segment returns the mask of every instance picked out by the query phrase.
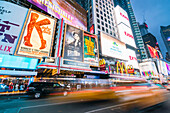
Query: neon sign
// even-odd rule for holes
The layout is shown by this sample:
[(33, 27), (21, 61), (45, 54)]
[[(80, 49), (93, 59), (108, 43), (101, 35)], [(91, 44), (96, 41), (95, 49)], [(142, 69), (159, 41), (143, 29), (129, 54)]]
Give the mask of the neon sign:
[(122, 62), (121, 64), (118, 60), (116, 63), (117, 74), (118, 73), (124, 74), (123, 73), (127, 74), (127, 70), (125, 64)]

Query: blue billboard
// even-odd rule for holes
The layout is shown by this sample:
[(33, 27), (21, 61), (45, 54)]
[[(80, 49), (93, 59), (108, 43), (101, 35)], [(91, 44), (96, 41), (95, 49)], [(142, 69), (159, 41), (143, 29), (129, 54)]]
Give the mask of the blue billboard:
[(35, 70), (38, 63), (38, 59), (34, 58), (23, 57), (19, 56), (14, 56), (10, 55), (0, 54), (0, 67), (3, 68), (7, 68), (20, 69), (24, 69)]

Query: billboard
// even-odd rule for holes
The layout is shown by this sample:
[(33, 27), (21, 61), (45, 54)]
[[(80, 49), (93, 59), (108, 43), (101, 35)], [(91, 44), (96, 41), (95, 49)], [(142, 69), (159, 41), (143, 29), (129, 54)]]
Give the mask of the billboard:
[(100, 41), (101, 39), (101, 49), (102, 55), (109, 56), (115, 58), (126, 60), (127, 60), (127, 56), (125, 50), (126, 52), (126, 47), (124, 43), (120, 41), (119, 40), (109, 36), (101, 32), (100, 37), (101, 35), (100, 39), (101, 37)]
[(136, 46), (135, 42), (131, 28), (130, 28), (123, 24), (119, 24), (118, 26), (119, 34), (121, 41), (135, 48), (136, 48)]
[(126, 65), (132, 65), (134, 67), (132, 68), (139, 69), (139, 67), (137, 59), (136, 54), (134, 50), (130, 49), (127, 48), (126, 50), (128, 57), (128, 62), (126, 62)]
[(26, 0), (35, 5), (36, 5), (36, 6), (50, 14), (59, 19), (63, 18), (67, 24), (69, 24), (82, 29), (87, 30), (87, 15), (85, 9), (82, 8), (79, 4), (72, 0)]
[(159, 56), (157, 50), (149, 45), (147, 45), (150, 55), (152, 58), (158, 58), (159, 60)]
[(118, 5), (115, 7), (115, 15), (118, 26), (120, 23), (123, 23), (129, 27), (130, 27), (130, 24), (127, 12)]
[(98, 45), (96, 44), (98, 44), (97, 40), (97, 36), (95, 35), (90, 34), (86, 33), (84, 33), (84, 62), (86, 62), (90, 64), (91, 65), (99, 66), (97, 65), (99, 65), (98, 60), (99, 60), (98, 55)]
[(7, 68), (23, 69), (28, 69), (35, 70), (38, 63), (38, 59), (33, 58), (29, 58), (25, 57), (17, 56), (8, 55), (0, 54), (0, 67)]
[(157, 77), (156, 76), (158, 77), (158, 72), (156, 68), (156, 66), (154, 62), (148, 61), (150, 62), (147, 62), (139, 63), (139, 67), (141, 72), (143, 76), (148, 77), (146, 76), (155, 77), (153, 76)]
[(63, 59), (73, 60), (83, 62), (83, 30), (81, 30), (77, 28), (70, 25), (66, 24), (65, 36), (65, 40), (64, 45), (65, 45), (64, 50), (64, 55)]
[(23, 29), (22, 34), (20, 38), (20, 44), (19, 44), (17, 49), (16, 52), (17, 55), (21, 55), (34, 57), (38, 57), (49, 56), (50, 54), (50, 48), (51, 50), (54, 35), (54, 31), (56, 20), (48, 16), (44, 15), (41, 13), (31, 10), (30, 11), (28, 17), (28, 18), (25, 24), (25, 28)]
[(166, 64), (168, 75), (170, 75), (170, 64), (166, 63)]
[(0, 1), (0, 40), (0, 54), (14, 54), (15, 49), (19, 38), (20, 33), (24, 23), (26, 16), (28, 12), (28, 9), (21, 7), (12, 3), (11, 3), (4, 1)]
[(160, 63), (161, 73), (168, 76), (168, 72), (166, 62), (165, 62), (161, 60), (160, 59)]

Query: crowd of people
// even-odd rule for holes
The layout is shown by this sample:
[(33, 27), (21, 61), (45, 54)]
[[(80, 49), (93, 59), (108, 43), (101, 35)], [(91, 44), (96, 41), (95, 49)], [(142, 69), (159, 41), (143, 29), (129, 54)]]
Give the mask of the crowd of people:
[(26, 90), (26, 89), (28, 85), (28, 80), (20, 79), (0, 79), (0, 92), (5, 92), (9, 91), (7, 92), (12, 91), (22, 91)]

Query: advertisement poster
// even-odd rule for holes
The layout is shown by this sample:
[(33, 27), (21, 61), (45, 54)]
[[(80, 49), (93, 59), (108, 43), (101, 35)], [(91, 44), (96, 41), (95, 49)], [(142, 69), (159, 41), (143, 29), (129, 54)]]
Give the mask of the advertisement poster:
[(90, 63), (90, 65), (93, 65), (98, 66), (98, 53), (97, 40), (97, 36), (96, 35), (92, 35), (87, 33), (84, 33), (84, 62)]
[(127, 48), (126, 50), (128, 57), (128, 62), (126, 62), (127, 67), (129, 65), (136, 69), (139, 69), (139, 67), (137, 59), (136, 54), (134, 50), (130, 49)]
[(101, 32), (100, 39), (101, 37), (101, 47), (102, 55), (109, 56), (115, 58), (126, 60), (127, 60), (126, 49), (125, 43), (122, 42), (117, 39), (116, 39), (105, 34)]
[(50, 55), (50, 51), (52, 44), (53, 39), (54, 31), (56, 20), (51, 18), (51, 17), (46, 16), (38, 12), (31, 10), (29, 14), (29, 16), (25, 26), (25, 29), (23, 29), (23, 33), (20, 38), (20, 45), (18, 47), (17, 54), (20, 55), (30, 56), (35, 57), (39, 57), (48, 56)]
[(156, 66), (154, 62), (146, 62), (142, 63), (139, 63), (139, 67), (142, 75), (145, 77), (158, 77), (158, 72), (156, 68)]
[(130, 28), (123, 24), (119, 24), (121, 25), (118, 25), (119, 34), (121, 41), (135, 48), (136, 48), (136, 46), (135, 42), (131, 28)]
[(24, 23), (27, 13), (28, 13), (28, 9), (21, 7), (12, 3), (11, 3), (4, 1), (0, 1), (0, 40), (0, 54), (14, 54), (15, 48), (16, 48), (20, 33)]
[(79, 4), (72, 0), (26, 0), (35, 5), (36, 5), (36, 6), (50, 14), (59, 19), (63, 18), (67, 24), (69, 24), (84, 30), (87, 30), (87, 15), (85, 9), (80, 6)]
[(118, 5), (115, 7), (115, 14), (117, 22), (118, 25), (122, 23), (123, 23), (130, 28), (130, 24), (127, 12)]
[(167, 67), (165, 62), (160, 60), (161, 73), (164, 75), (167, 75), (168, 77), (168, 72)]
[(67, 24), (66, 27), (65, 42), (64, 55), (64, 59), (73, 60), (83, 62), (83, 31), (79, 29), (74, 27)]
[(166, 63), (167, 71), (168, 71), (168, 75), (170, 75), (170, 64)]
[(158, 58), (159, 60), (159, 56), (157, 50), (149, 45), (147, 45), (147, 46), (149, 50), (149, 52), (152, 58)]

